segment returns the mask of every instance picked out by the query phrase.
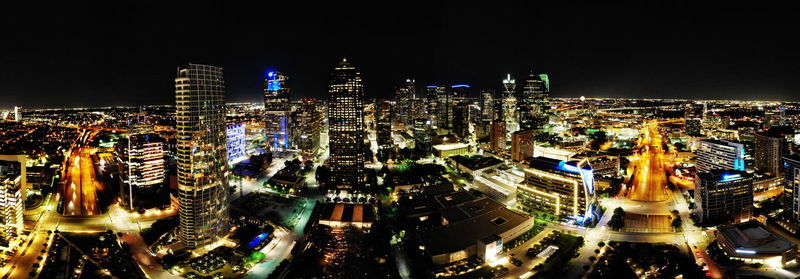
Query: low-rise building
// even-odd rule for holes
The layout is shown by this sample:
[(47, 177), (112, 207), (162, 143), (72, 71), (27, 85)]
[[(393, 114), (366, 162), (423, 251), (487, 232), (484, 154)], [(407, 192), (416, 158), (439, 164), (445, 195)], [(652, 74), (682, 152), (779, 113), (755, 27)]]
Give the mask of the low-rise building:
[(755, 220), (751, 220), (747, 222), (736, 224), (719, 226), (715, 233), (718, 245), (731, 259), (742, 260), (748, 263), (763, 263), (768, 264), (774, 267), (784, 267), (787, 263), (795, 260), (797, 252), (797, 244), (789, 241)]

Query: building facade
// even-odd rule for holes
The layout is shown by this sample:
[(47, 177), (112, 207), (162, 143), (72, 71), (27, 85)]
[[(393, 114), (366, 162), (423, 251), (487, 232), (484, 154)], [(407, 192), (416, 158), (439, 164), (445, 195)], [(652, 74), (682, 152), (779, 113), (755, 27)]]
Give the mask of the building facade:
[(724, 140), (703, 139), (699, 143), (699, 147), (697, 151), (697, 157), (696, 168), (698, 172), (714, 170), (736, 170), (745, 171), (745, 162), (744, 158), (745, 154), (745, 146), (741, 143)]
[(535, 140), (535, 131), (531, 130), (522, 130), (513, 133), (511, 143), (512, 143), (511, 150), (511, 159), (515, 161), (523, 161), (528, 159), (532, 157), (534, 152)]
[(165, 206), (169, 206), (169, 196), (165, 176), (165, 140), (156, 134), (149, 133), (145, 134), (139, 134), (133, 133), (126, 139), (120, 141), (117, 146), (117, 154), (120, 161), (120, 167), (122, 174), (122, 188), (120, 189), (121, 205), (131, 211)]
[(784, 182), (784, 211), (795, 221), (800, 221), (800, 155), (796, 154), (791, 154), (782, 157), (783, 167), (782, 173)]
[(490, 136), (490, 150), (496, 154), (500, 154), (505, 153), (506, 147), (506, 122), (502, 121), (495, 121), (491, 123)]
[(753, 179), (750, 175), (743, 171), (733, 170), (716, 170), (698, 172), (695, 176), (695, 211), (700, 222), (704, 224), (710, 224), (733, 223), (748, 219), (752, 216), (753, 206)]
[(337, 189), (359, 189), (365, 181), (364, 172), (365, 158), (364, 154), (365, 142), (364, 106), (363, 102), (364, 90), (360, 73), (344, 59), (335, 68), (331, 75), (329, 87), (328, 115), (329, 121), (329, 135), (330, 157), (329, 161), (331, 173), (330, 178), (331, 186)]
[(530, 160), (530, 167), (525, 168), (525, 184), (518, 186), (517, 199), (517, 207), (523, 211), (532, 212), (541, 212), (565, 219), (574, 220), (581, 222), (592, 222), (599, 219), (594, 209), (594, 176), (593, 171), (587, 159), (576, 161), (564, 161), (543, 157), (536, 157)]
[(265, 79), (264, 98), (264, 104), (265, 110), (264, 114), (265, 136), (267, 148), (271, 151), (282, 151), (288, 149), (290, 145), (290, 88), (287, 86), (288, 76), (276, 71), (269, 71)]
[(229, 232), (228, 215), (226, 130), (225, 117), (225, 86), (222, 68), (208, 65), (190, 64), (185, 68), (179, 68), (176, 80), (176, 116), (178, 185), (180, 212), (179, 238), (186, 247), (192, 249), (210, 244), (224, 237)]

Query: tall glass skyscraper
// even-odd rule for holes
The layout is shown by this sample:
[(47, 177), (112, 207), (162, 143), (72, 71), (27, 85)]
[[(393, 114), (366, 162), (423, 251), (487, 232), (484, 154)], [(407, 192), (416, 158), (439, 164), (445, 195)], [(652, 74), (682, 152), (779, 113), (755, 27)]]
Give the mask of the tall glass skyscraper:
[(288, 76), (276, 71), (269, 71), (265, 80), (264, 96), (265, 114), (265, 132), (268, 149), (274, 151), (282, 151), (288, 149), (290, 143), (289, 141), (290, 95), (290, 90), (287, 86)]
[(415, 81), (412, 79), (406, 79), (403, 87), (398, 88), (395, 94), (396, 107), (395, 120), (397, 123), (401, 123), (405, 125), (411, 124), (413, 121), (412, 116), (412, 112), (414, 109), (413, 102), (415, 98)]
[(549, 111), (548, 104), (549, 101), (546, 82), (538, 74), (531, 73), (527, 79), (518, 103), (518, 108), (520, 127), (521, 130), (534, 130), (537, 136), (543, 134), (546, 129), (545, 127), (548, 122), (548, 115)]
[(176, 82), (176, 111), (178, 180), (180, 212), (179, 238), (187, 248), (192, 249), (210, 244), (225, 236), (228, 230), (227, 163), (225, 111), (225, 87), (222, 68), (208, 65), (190, 64), (185, 68), (178, 68)]
[(329, 124), (330, 168), (331, 172), (330, 177), (331, 188), (340, 189), (358, 189), (364, 182), (364, 152), (365, 138), (364, 115), (364, 90), (360, 73), (344, 59), (334, 69), (330, 76), (328, 110)]

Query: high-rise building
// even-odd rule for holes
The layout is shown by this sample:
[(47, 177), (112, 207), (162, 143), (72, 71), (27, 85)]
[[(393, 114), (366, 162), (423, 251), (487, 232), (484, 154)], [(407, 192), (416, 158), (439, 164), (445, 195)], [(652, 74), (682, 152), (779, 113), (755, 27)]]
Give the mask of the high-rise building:
[(549, 107), (548, 105), (549, 101), (547, 87), (546, 83), (538, 75), (531, 72), (528, 78), (517, 102), (518, 117), (519, 125), (521, 130), (533, 130), (538, 136), (545, 133), (548, 120)]
[(131, 211), (169, 206), (169, 194), (165, 178), (165, 165), (164, 161), (165, 151), (165, 140), (155, 133), (133, 133), (126, 139), (122, 139), (116, 146), (116, 152), (119, 159), (122, 176), (122, 182), (120, 191), (121, 199), (121, 205)]
[(765, 111), (764, 116), (762, 123), (762, 128), (766, 129), (772, 127), (785, 125), (785, 109), (775, 109), (771, 110)]
[(14, 109), (14, 121), (21, 121), (22, 119), (22, 108), (18, 106), (15, 106)]
[(289, 121), (290, 117), (290, 88), (287, 86), (288, 76), (276, 71), (269, 71), (265, 79), (264, 98), (265, 115), (264, 116), (264, 127), (266, 143), (269, 150), (274, 151), (283, 151), (290, 147), (290, 125)]
[(339, 189), (358, 189), (365, 182), (364, 173), (365, 158), (364, 153), (365, 144), (364, 107), (363, 101), (364, 95), (364, 89), (360, 73), (344, 59), (335, 68), (331, 75), (329, 87), (328, 116), (329, 120), (330, 172), (330, 186)]
[(387, 150), (391, 149), (393, 145), (392, 134), (393, 113), (394, 111), (392, 102), (387, 100), (380, 100), (376, 102), (375, 117), (375, 121), (376, 139), (378, 147), (378, 150)]
[(691, 119), (686, 119), (685, 122), (685, 133), (690, 136), (701, 136), (702, 134), (702, 124), (701, 119), (693, 118)]
[(294, 132), (291, 134), (295, 137), (293, 141), (299, 150), (306, 155), (312, 155), (319, 149), (320, 134), (324, 120), (324, 118), (318, 106), (320, 105), (317, 99), (300, 99), (300, 105), (294, 113), (293, 126)]
[[(447, 124), (447, 111), (446, 106), (440, 104), (443, 103), (449, 103), (450, 99), (447, 96), (446, 88), (442, 86), (430, 85), (426, 87), (427, 109), (429, 118), (431, 119), (431, 125), (436, 128), (443, 125), (439, 123)], [(440, 100), (441, 97), (445, 100)]]
[(787, 212), (790, 217), (795, 221), (800, 221), (800, 154), (791, 154), (782, 157), (783, 165), (783, 170), (782, 170), (784, 181), (784, 212)]
[(470, 86), (466, 84), (451, 85), (452, 99), (450, 106), (450, 121), (453, 134), (463, 139), (469, 136), (469, 104), (469, 92)]
[(701, 223), (709, 225), (724, 223), (732, 223), (748, 219), (752, 216), (753, 200), (753, 180), (751, 176), (744, 171), (715, 169), (708, 171), (700, 171), (695, 176), (695, 211)]
[(396, 108), (396, 121), (399, 125), (401, 122), (404, 126), (412, 123), (413, 120), (412, 115), (412, 111), (417, 108), (414, 107), (415, 91), (415, 81), (412, 79), (406, 79), (404, 85), (396, 90), (395, 94)]
[(492, 122), (490, 132), (490, 150), (496, 154), (500, 154), (505, 153), (506, 147), (506, 123), (503, 121), (497, 120)]
[(414, 120), (413, 132), (413, 136), (415, 141), (415, 149), (423, 154), (427, 155), (431, 152), (432, 144), (431, 129), (430, 120), (423, 118), (418, 118)]
[(698, 172), (707, 171), (716, 169), (721, 170), (745, 170), (745, 163), (744, 159), (745, 153), (744, 145), (741, 143), (724, 140), (705, 139), (700, 141), (700, 145), (697, 151), (697, 157), (696, 168)]
[(226, 130), (226, 137), (227, 151), (228, 161), (230, 164), (234, 164), (240, 161), (246, 157), (246, 141), (245, 137), (246, 131), (246, 124), (242, 123), (236, 123), (227, 125)]
[(496, 106), (495, 91), (493, 90), (481, 90), (480, 100), (481, 116), (481, 120), (485, 122), (489, 122), (497, 118), (495, 111)]
[(528, 159), (533, 156), (536, 135), (533, 130), (522, 130), (513, 133), (511, 139), (512, 137), (511, 155), (511, 159), (515, 161), (523, 161)]
[(543, 157), (536, 157), (530, 160), (530, 167), (525, 168), (525, 183), (517, 187), (517, 205), (521, 210), (529, 212), (541, 212), (568, 219), (574, 219), (580, 222), (598, 219), (593, 205), (594, 201), (594, 173), (587, 159), (576, 161), (565, 161)]
[(186, 247), (192, 249), (213, 243), (224, 237), (229, 231), (228, 216), (226, 128), (225, 119), (225, 86), (222, 67), (195, 64), (190, 64), (185, 68), (179, 68), (176, 80), (176, 108), (178, 191), (180, 207), (179, 238)]
[(754, 150), (753, 155), (754, 163), (757, 170), (774, 174), (779, 174), (782, 168), (781, 161), (781, 157), (789, 153), (790, 140), (792, 139), (795, 133), (793, 127), (783, 126), (774, 126), (763, 132), (755, 133), (753, 139), (753, 146)]
[(428, 113), (428, 103), (427, 98), (423, 97), (418, 97), (413, 100), (413, 109), (411, 113), (412, 122), (419, 118), (431, 118), (429, 114)]
[(25, 167), (25, 156), (6, 156), (3, 157), (13, 157), (16, 159), (8, 160), (4, 160), (7, 158), (0, 158), (0, 237), (4, 242), (8, 242), (11, 238), (18, 235), (23, 231), (24, 227), (23, 210), (24, 212), (24, 199)]
[(519, 130), (518, 116), (517, 111), (517, 106), (518, 100), (516, 90), (516, 83), (514, 79), (512, 79), (509, 73), (506, 78), (502, 81), (503, 85), (502, 101), (501, 102), (502, 120), (506, 123), (507, 127), (506, 129), (510, 134), (518, 130)]

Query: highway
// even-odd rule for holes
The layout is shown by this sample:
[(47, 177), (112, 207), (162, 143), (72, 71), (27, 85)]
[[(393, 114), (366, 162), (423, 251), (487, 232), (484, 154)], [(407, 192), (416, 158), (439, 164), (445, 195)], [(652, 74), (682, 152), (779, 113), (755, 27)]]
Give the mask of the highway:
[(644, 126), (642, 136), (638, 143), (639, 155), (634, 162), (634, 173), (631, 183), (631, 187), (628, 193), (628, 198), (632, 200), (643, 201), (664, 201), (670, 198), (670, 192), (667, 188), (667, 179), (664, 170), (664, 162), (665, 153), (662, 147), (663, 145), (662, 137), (657, 128), (656, 122)]

